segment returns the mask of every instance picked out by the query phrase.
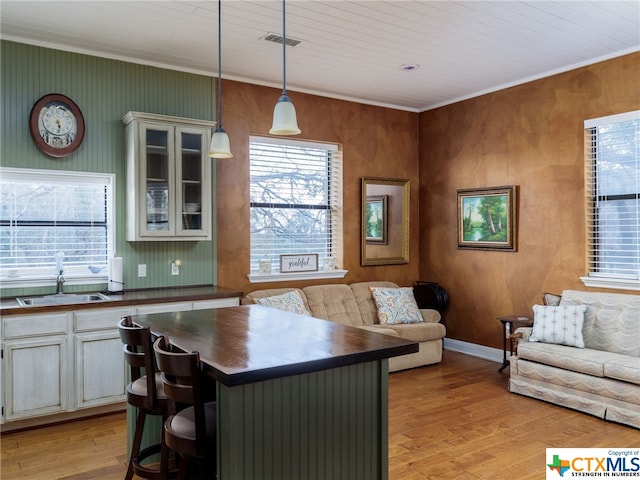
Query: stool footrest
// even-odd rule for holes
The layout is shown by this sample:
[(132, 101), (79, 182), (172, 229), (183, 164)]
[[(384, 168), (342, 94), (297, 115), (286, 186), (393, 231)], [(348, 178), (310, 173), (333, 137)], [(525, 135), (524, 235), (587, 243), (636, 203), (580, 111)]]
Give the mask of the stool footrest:
[(133, 469), (135, 474), (141, 477), (152, 480), (163, 480), (166, 478), (177, 478), (177, 469), (169, 469), (168, 476), (165, 476), (160, 470), (160, 462), (154, 465), (158, 468), (153, 468), (142, 464), (143, 461), (154, 455), (160, 455), (161, 451), (161, 444), (154, 444), (141, 450), (137, 456), (132, 459)]

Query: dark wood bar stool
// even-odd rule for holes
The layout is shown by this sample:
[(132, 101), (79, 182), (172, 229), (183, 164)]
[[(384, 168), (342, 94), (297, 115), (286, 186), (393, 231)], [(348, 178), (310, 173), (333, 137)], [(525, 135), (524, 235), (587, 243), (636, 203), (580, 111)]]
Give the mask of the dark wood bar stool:
[(178, 478), (181, 480), (194, 477), (188, 471), (194, 460), (198, 462), (198, 478), (212, 479), (216, 477), (216, 402), (204, 402), (202, 389), (200, 359), (199, 352), (187, 353), (176, 350), (166, 337), (158, 337), (153, 346), (157, 365), (160, 372), (166, 396), (170, 399), (170, 407), (172, 414), (166, 420), (164, 426), (165, 441), (169, 448), (178, 454)]
[[(168, 415), (168, 400), (165, 394), (160, 376), (155, 367), (150, 329), (136, 325), (132, 321), (130, 317), (123, 317), (119, 324), (120, 337), (124, 345), (123, 349), (125, 358), (130, 367), (131, 380), (127, 387), (127, 402), (137, 408), (138, 412), (134, 437), (125, 480), (131, 480), (134, 474), (140, 477), (155, 480), (164, 480), (170, 478), (175, 478), (176, 470), (169, 470), (169, 449), (164, 441), (164, 434), (156, 443), (140, 451), (146, 415), (162, 416), (164, 422)], [(160, 464), (158, 469), (143, 465), (145, 460), (160, 452)]]

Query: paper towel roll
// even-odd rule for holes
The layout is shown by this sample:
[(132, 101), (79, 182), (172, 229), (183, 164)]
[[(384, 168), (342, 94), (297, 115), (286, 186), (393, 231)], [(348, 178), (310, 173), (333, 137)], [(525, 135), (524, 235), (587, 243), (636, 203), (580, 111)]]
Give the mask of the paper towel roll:
[(108, 291), (114, 293), (123, 291), (123, 261), (122, 257), (115, 257), (109, 260), (109, 276)]

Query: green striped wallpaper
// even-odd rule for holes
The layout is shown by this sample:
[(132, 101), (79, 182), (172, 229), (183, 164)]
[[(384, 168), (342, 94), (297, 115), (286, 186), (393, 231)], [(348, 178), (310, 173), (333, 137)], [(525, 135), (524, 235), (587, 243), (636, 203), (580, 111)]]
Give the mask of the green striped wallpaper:
[[(124, 258), (124, 280), (126, 289), (208, 284), (216, 284), (215, 179), (215, 168), (212, 169), (213, 240), (196, 242), (126, 242), (124, 228), (125, 214), (125, 185), (124, 126), (120, 118), (129, 111), (137, 111), (207, 120), (215, 120), (215, 78), (163, 69), (6, 41), (1, 41), (1, 132), (0, 161), (3, 166), (14, 167), (116, 173), (116, 255)], [(53, 159), (40, 152), (31, 139), (28, 128), (28, 117), (33, 104), (46, 93), (61, 93), (71, 98), (81, 109), (87, 125), (83, 143), (77, 151), (64, 159)], [(170, 276), (170, 262), (177, 258), (183, 260), (180, 276)], [(137, 278), (137, 266), (140, 262), (147, 265), (147, 278)], [(3, 290), (2, 296), (24, 295), (35, 291), (17, 290)]]

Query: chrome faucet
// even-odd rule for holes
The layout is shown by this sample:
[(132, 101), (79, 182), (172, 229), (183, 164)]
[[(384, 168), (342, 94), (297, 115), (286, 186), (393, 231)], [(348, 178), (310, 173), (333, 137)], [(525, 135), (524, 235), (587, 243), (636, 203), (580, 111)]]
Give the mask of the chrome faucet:
[(59, 270), (59, 273), (56, 280), (56, 294), (60, 295), (64, 293), (63, 290), (63, 286), (65, 279), (63, 275), (63, 269)]

